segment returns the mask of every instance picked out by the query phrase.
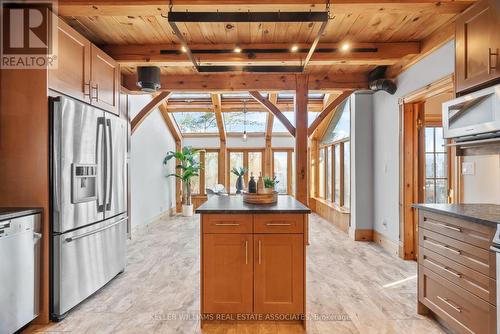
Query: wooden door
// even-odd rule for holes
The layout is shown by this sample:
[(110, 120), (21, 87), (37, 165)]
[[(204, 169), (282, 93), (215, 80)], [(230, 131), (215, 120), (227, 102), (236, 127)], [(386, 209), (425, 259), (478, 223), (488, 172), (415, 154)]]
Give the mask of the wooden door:
[(500, 77), (500, 59), (499, 55), (500, 49), (500, 6), (497, 0), (484, 0), (476, 4), (460, 16), (456, 21), (456, 91), (459, 92), (471, 89), (476, 86), (480, 85)]
[(92, 84), (91, 82), (92, 104), (97, 106), (115, 114), (119, 115), (119, 104), (120, 82), (119, 64), (96, 46), (92, 45), (91, 60), (91, 76)]
[(90, 102), (90, 61), (91, 43), (63, 21), (58, 19), (58, 37), (57, 66), (53, 69), (49, 70), (49, 88), (86, 102)]
[(203, 237), (202, 291), (203, 289), (202, 313), (251, 313), (253, 309), (253, 243), (251, 234), (204, 234)]
[(254, 239), (255, 258), (254, 263), (254, 312), (261, 314), (272, 313), (299, 314), (304, 312), (304, 243), (303, 234), (255, 234)]

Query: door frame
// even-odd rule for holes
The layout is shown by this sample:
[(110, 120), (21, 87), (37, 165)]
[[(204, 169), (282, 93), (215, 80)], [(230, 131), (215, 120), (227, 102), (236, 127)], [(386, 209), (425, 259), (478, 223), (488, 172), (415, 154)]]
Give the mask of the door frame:
[[(424, 111), (424, 101), (430, 98), (445, 93), (454, 92), (454, 75), (452, 74), (408, 94), (399, 100), (400, 114), (400, 158), (399, 169), (400, 173), (399, 215), (400, 226), (399, 247), (399, 257), (406, 260), (416, 260), (418, 247), (418, 213), (416, 209), (412, 208), (412, 204), (423, 201), (424, 168), (422, 155), (424, 142), (423, 138), (425, 126)], [(454, 150), (452, 150), (452, 159), (448, 159), (453, 173), (449, 174), (451, 184), (453, 174), (459, 177), (453, 177), (453, 189), (459, 190), (460, 176), (456, 169), (457, 164)], [(460, 197), (460, 190), (452, 198), (454, 202)]]

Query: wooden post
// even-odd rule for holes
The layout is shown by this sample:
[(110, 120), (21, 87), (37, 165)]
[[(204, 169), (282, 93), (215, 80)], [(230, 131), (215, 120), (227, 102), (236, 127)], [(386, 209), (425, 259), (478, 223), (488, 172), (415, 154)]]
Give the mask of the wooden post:
[[(265, 149), (263, 158), (264, 164), (263, 175), (273, 177), (272, 162), (273, 157), (272, 150), (272, 130), (274, 122), (274, 115), (272, 112), (268, 112), (267, 123), (266, 133), (265, 140)], [(269, 93), (269, 101), (275, 105), (277, 104), (277, 93)]]
[(228, 182), (227, 177), (227, 169), (226, 169), (228, 164), (227, 162), (228, 156), (226, 144), (225, 140), (220, 140), (219, 156), (218, 159), (219, 159), (218, 164), (218, 177), (219, 183), (225, 186), (227, 191), (229, 192)]
[(305, 205), (308, 205), (308, 156), (307, 152), (308, 144), (308, 113), (307, 109), (308, 99), (308, 74), (301, 74), (296, 76), (295, 114), (295, 165), (296, 169), (295, 174), (295, 198)]

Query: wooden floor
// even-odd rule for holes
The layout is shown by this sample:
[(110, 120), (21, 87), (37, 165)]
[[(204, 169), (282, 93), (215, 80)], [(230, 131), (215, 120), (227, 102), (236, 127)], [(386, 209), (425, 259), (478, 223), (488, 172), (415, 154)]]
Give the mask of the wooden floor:
[[(25, 332), (114, 333), (303, 333), (302, 325), (277, 323), (209, 324), (201, 332), (197, 315), (199, 307), (199, 217), (190, 218), (176, 217), (156, 222), (135, 233), (133, 239), (129, 244), (128, 263), (126, 271), (93, 296), (79, 306), (62, 322), (43, 327), (33, 325)], [(351, 241), (346, 234), (316, 215), (312, 215), (310, 222), (310, 245), (308, 249), (307, 291), (308, 311), (311, 319), (307, 324), (307, 333), (402, 333), (406, 334), (435, 333), (445, 333), (435, 321), (416, 314), (416, 263), (403, 261), (385, 252), (375, 244)]]

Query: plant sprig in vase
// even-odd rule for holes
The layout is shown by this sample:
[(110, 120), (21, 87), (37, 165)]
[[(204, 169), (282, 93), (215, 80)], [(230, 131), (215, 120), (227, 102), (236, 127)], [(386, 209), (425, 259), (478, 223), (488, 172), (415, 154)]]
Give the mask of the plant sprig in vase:
[(266, 176), (264, 176), (264, 185), (266, 189), (273, 189), (274, 191), (275, 185), (279, 183), (279, 179), (278, 181), (276, 176), (273, 177), (273, 178)]
[(248, 169), (243, 167), (236, 168), (238, 167), (234, 167), (231, 169), (231, 173), (233, 173), (236, 177), (237, 175), (236, 189), (236, 193), (239, 194), (242, 192), (243, 188), (243, 176), (247, 173)]

